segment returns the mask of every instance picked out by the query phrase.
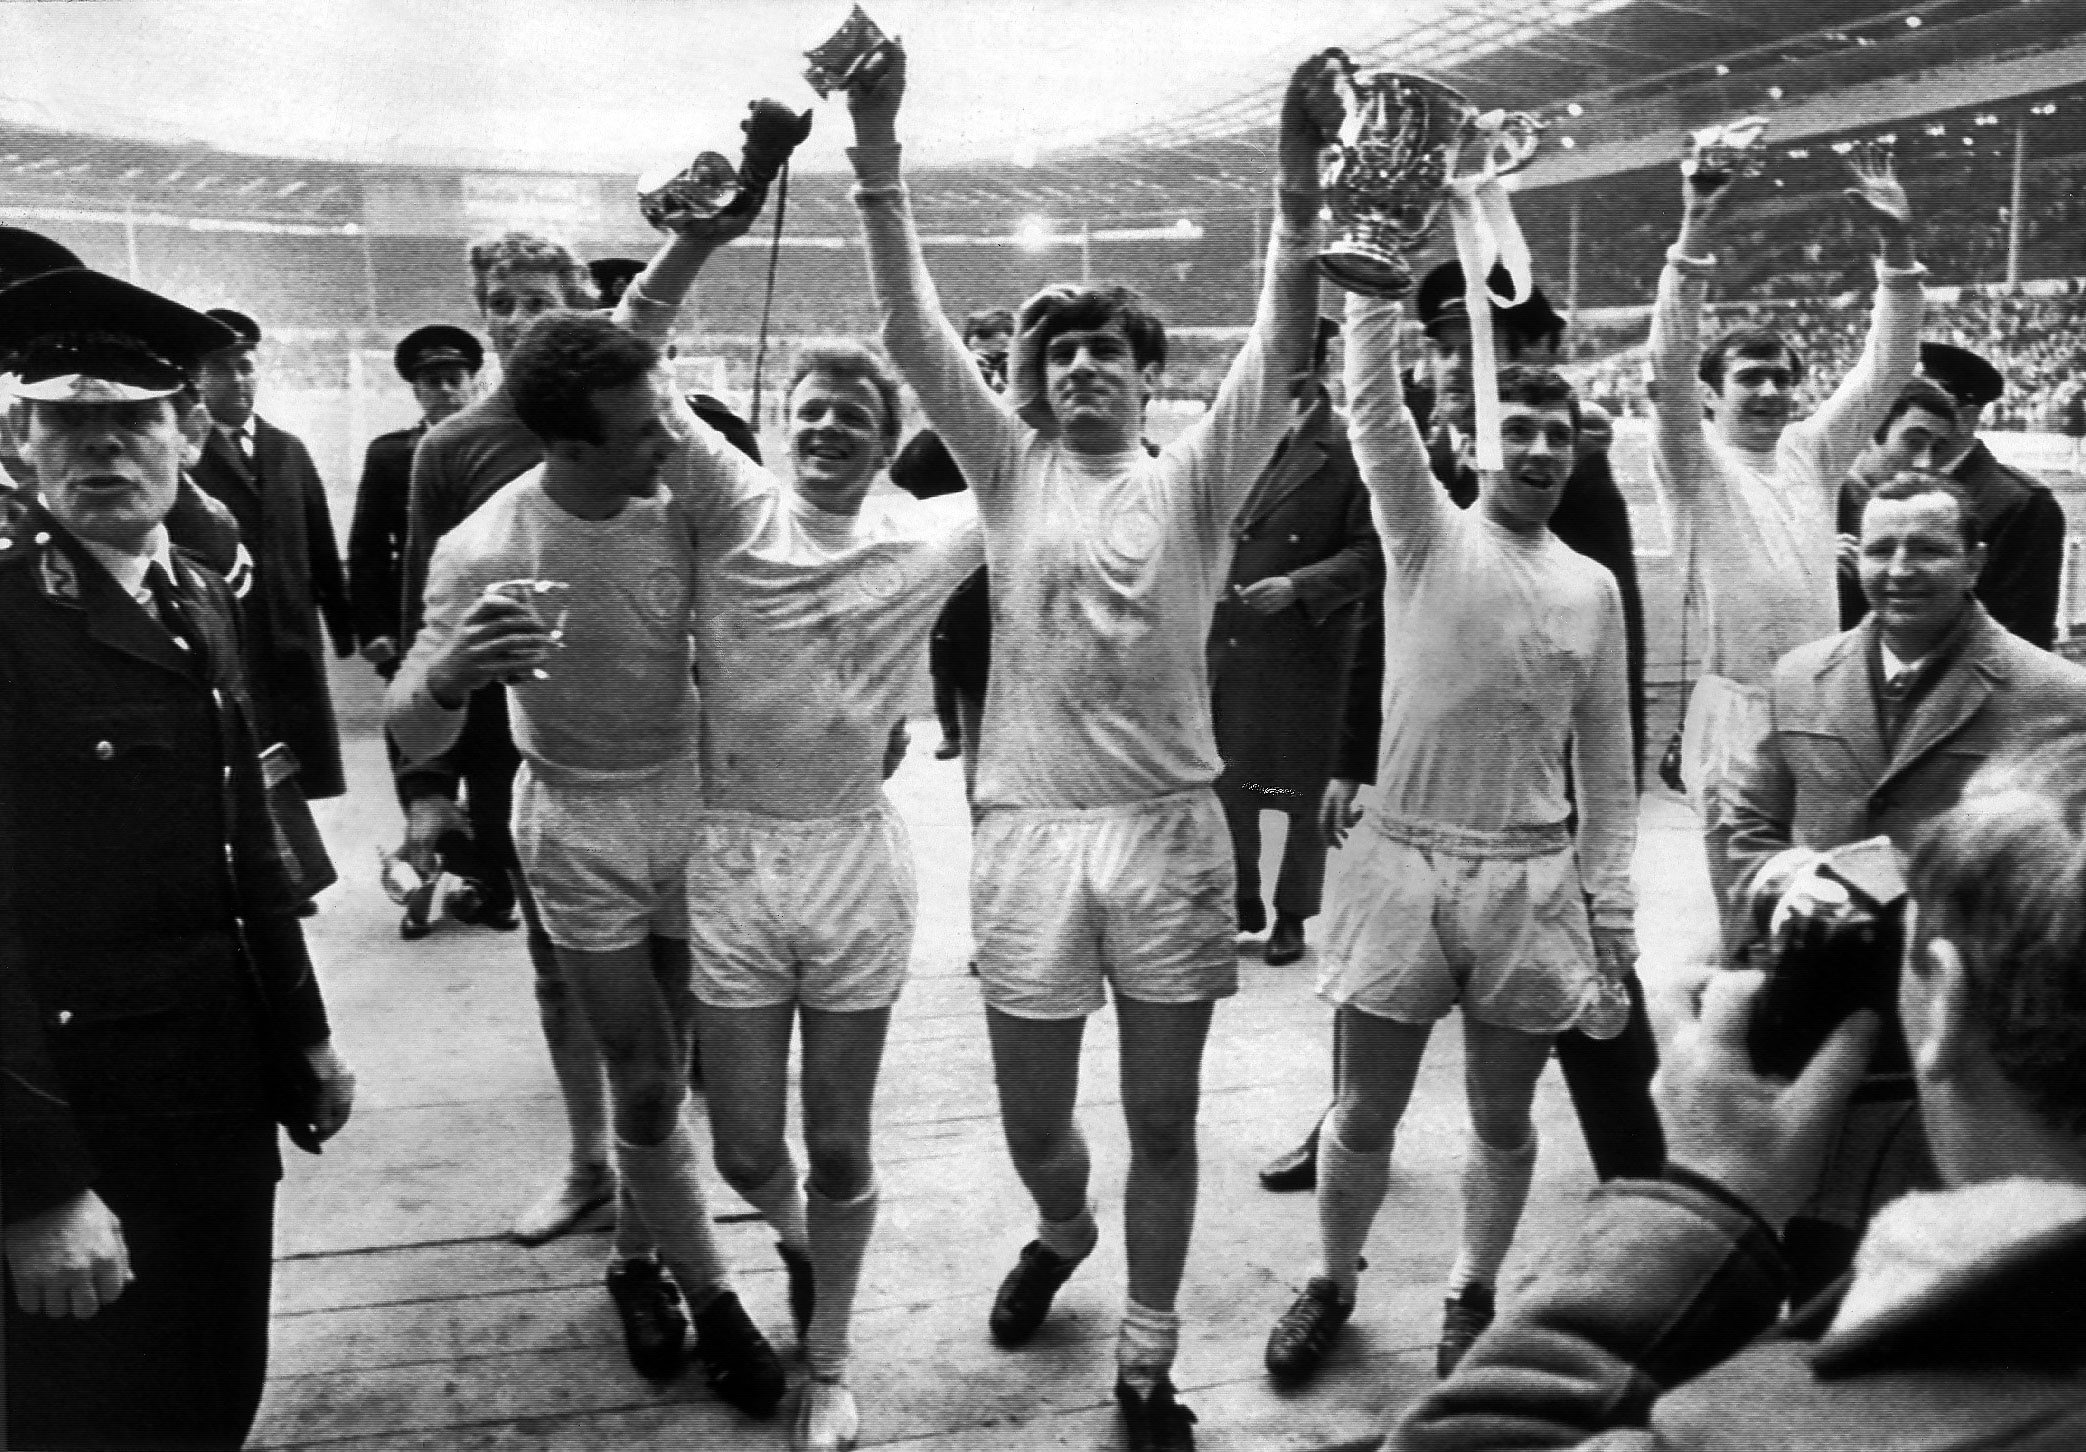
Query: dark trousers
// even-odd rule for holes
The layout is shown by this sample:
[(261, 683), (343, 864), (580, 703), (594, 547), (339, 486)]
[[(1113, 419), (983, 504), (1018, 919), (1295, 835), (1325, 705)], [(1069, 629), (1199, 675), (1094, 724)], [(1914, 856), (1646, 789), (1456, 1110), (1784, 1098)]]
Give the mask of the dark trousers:
[(273, 1124), (259, 1118), (191, 1121), (172, 1118), (95, 1125), (88, 1138), (101, 1172), (94, 1189), (121, 1223), (135, 1279), (115, 1302), (84, 1321), (21, 1312), (10, 1280), (6, 1288), (7, 1446), (16, 1448), (237, 1449), (244, 1441), (260, 1403), (266, 1370), (274, 1203), (278, 1169)]
[[(1286, 811), (1289, 827), (1273, 901), (1276, 912), (1304, 920), (1318, 914), (1321, 906), (1327, 851), (1317, 829), (1315, 800)], [(1231, 831), (1237, 872), (1237, 895), (1240, 905), (1261, 901), (1259, 813), (1272, 807), (1266, 794), (1245, 792), (1221, 786), (1216, 790)]]
[(1604, 1181), (1616, 1178), (1659, 1178), (1665, 1159), (1663, 1133), (1649, 1090), (1658, 1065), (1658, 1052), (1646, 1009), (1644, 990), (1634, 971), (1627, 982), (1631, 1005), (1630, 1017), (1621, 1035), (1600, 1041), (1574, 1029), (1556, 1036), (1556, 1055), (1598, 1177)]

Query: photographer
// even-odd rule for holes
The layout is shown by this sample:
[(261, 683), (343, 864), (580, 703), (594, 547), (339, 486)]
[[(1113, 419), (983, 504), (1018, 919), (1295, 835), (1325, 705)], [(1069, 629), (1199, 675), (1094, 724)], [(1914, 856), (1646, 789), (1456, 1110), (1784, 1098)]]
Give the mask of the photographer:
[[(1815, 867), (1823, 851), (1881, 834), (1903, 848), (1918, 829), (1955, 804), (1969, 774), (1984, 761), (2086, 726), (2086, 672), (2039, 650), (2002, 629), (1971, 594), (1985, 559), (1974, 512), (1960, 484), (1944, 475), (1907, 470), (1877, 486), (1863, 510), (1857, 570), (1873, 614), (1857, 628), (1790, 652), (1776, 664), (1768, 689), (1769, 732), (1745, 762), (1730, 806), (1729, 917), (1748, 918), (1755, 903), (1784, 917), (1812, 915), (1840, 900), (1835, 883), (1822, 884)], [(1815, 1291), (1842, 1271), (1870, 1211), (1925, 1173), (1907, 1083), (1894, 1089), (1877, 1081), (1865, 1087), (1839, 1136), (1815, 1201), (1804, 1208), (1788, 1243), (1801, 1292)]]
[(1449, 1380), (1408, 1411), (1386, 1445), (1402, 1451), (1579, 1445), (1621, 1448), (2074, 1448), (2086, 1441), (2086, 1325), (2076, 1311), (2086, 1287), (2086, 1003), (2078, 968), (2086, 952), (2086, 737), (2075, 733), (2029, 757), (2002, 757), (1973, 778), (1960, 804), (1920, 831), (1907, 869), (1911, 899), (1899, 999), (1926, 1135), (1944, 1190), (1901, 1198), (1869, 1227), (1845, 1290), (1776, 1327), (1787, 1278), (1774, 1233), (1806, 1194), (1841, 1109), (1859, 1077), (1877, 1026), (1866, 1013), (1846, 1022), (1792, 1084), (1755, 1075), (1744, 1046), (1756, 974), (1715, 974), (1669, 1052), (1658, 1088), (1673, 1158), (1663, 1182), (1623, 1181), (1596, 1190), (1579, 1233), (1552, 1253)]

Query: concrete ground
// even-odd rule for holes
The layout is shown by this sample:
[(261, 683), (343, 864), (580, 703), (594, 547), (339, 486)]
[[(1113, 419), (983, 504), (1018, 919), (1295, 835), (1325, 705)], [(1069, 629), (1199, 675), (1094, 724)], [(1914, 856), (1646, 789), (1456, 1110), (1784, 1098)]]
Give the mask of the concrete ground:
[[(272, 1372), (254, 1446), (370, 1449), (551, 1449), (785, 1446), (787, 1416), (757, 1424), (713, 1399), (696, 1375), (656, 1388), (629, 1368), (601, 1281), (608, 1237), (598, 1228), (531, 1250), (504, 1238), (512, 1214), (562, 1162), (566, 1135), (536, 1022), (521, 937), (445, 922), (430, 939), (404, 944), (376, 881), (377, 852), (399, 835), (376, 738), (360, 729), (348, 741), (351, 796), (318, 809), (342, 877), (309, 927), (341, 1043), (360, 1075), (355, 1119), (319, 1160), (293, 1153), (281, 1201)], [(919, 721), (910, 758), (890, 785), (920, 856), (921, 924), (910, 987), (897, 1009), (876, 1114), (884, 1202), (858, 1307), (855, 1371), (865, 1446), (1047, 1448), (1117, 1446), (1112, 1357), (1123, 1282), (1119, 1205), (1125, 1158), (1110, 1015), (1093, 1019), (1083, 1059), (1082, 1118), (1093, 1144), (1104, 1237), (1032, 1346), (1010, 1353), (991, 1344), (984, 1325), (992, 1290), (1032, 1231), (1033, 1212), (1004, 1155), (976, 985), (968, 975), (967, 830), (957, 765), (932, 761), (933, 724)], [(1241, 944), (1242, 992), (1219, 1008), (1206, 1061), (1201, 1133), (1202, 1203), (1182, 1304), (1184, 1333), (1176, 1375), (1205, 1449), (1366, 1446), (1384, 1417), (1430, 1385), (1443, 1282), (1453, 1253), (1462, 1126), (1459, 1036), (1450, 1025), (1434, 1039), (1397, 1147), (1392, 1188), (1370, 1243), (1361, 1307), (1321, 1377), (1304, 1393), (1281, 1394), (1260, 1370), (1264, 1337), (1307, 1273), (1316, 1238), (1312, 1197), (1263, 1193), (1254, 1168), (1301, 1137), (1326, 1097), (1329, 1013), (1311, 993), (1313, 963), (1269, 969), (1254, 943)], [(1675, 799), (1647, 796), (1637, 865), (1646, 974), (1663, 1018), (1688, 940), (1707, 921), (1708, 895), (1691, 818)], [(1547, 1073), (1536, 1106), (1544, 1153), (1509, 1279), (1570, 1223), (1592, 1176), (1561, 1082)], [(793, 1353), (781, 1271), (765, 1227), (713, 1175), (708, 1181), (721, 1242), (751, 1312), (787, 1355)], [(366, 720), (367, 688), (343, 705), (348, 721)]]

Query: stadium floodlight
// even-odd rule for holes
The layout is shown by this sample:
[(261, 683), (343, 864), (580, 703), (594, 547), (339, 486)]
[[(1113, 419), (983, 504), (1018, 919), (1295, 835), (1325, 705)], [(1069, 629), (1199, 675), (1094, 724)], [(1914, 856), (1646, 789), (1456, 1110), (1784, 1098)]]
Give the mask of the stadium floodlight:
[(1912, 29), (1916, 29), (1921, 27), (1923, 23), (1922, 17), (1916, 15), (1906, 16), (1905, 23), (1906, 27)]
[(1576, 140), (1572, 137), (1567, 135), (1559, 137), (1559, 145), (1561, 149), (1570, 150), (1576, 148)]
[(1584, 107), (1579, 102), (1569, 102), (1565, 109), (1567, 114), (1575, 119), (1584, 115)]
[(1017, 226), (1014, 234), (1017, 244), (1025, 250), (1040, 251), (1048, 247), (1052, 240), (1051, 228), (1043, 218), (1029, 217), (1023, 219)]

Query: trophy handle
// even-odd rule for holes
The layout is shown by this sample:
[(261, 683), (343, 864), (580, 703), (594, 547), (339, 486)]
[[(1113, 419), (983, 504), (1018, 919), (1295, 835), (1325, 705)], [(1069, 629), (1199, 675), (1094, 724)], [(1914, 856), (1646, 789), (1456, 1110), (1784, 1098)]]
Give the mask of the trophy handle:
[(1473, 125), (1486, 144), (1484, 167), (1492, 175), (1506, 175), (1521, 169), (1536, 157), (1545, 123), (1528, 112), (1508, 112), (1496, 110), (1477, 117)]

